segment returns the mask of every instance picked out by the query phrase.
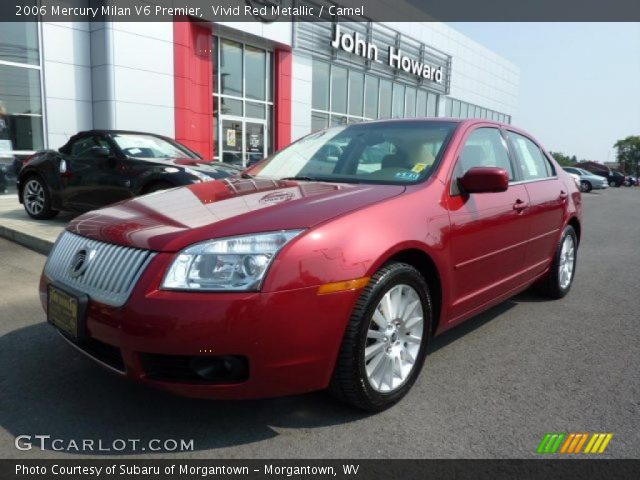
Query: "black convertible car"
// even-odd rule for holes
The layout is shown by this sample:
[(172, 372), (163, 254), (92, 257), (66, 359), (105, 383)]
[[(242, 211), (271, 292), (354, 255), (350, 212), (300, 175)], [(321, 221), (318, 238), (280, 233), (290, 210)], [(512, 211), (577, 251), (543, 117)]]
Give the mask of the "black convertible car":
[(57, 151), (50, 150), (39, 152), (29, 158), (18, 176), (18, 190), (20, 202), (24, 204), (26, 212), (33, 218), (40, 219), (53, 218), (60, 210), (82, 212), (104, 206), (139, 195), (165, 189), (237, 175), (241, 172), (241, 168), (219, 162), (206, 162), (195, 152), (169, 138), (148, 133), (108, 130), (92, 130), (78, 133), (70, 138), (68, 142)]

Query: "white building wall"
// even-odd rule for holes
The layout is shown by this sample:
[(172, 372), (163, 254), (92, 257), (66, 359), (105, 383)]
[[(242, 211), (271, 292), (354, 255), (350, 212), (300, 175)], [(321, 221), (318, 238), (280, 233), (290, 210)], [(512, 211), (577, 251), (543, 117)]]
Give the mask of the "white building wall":
[(102, 24), (96, 24), (92, 32), (93, 53), (94, 127), (146, 131), (175, 137), (173, 38), (173, 25), (168, 22), (106, 22)]
[(48, 148), (56, 149), (62, 146), (70, 136), (80, 131), (92, 128), (92, 96), (91, 73), (91, 57), (89, 23), (84, 22), (43, 22), (41, 31), (42, 39), (42, 58), (44, 85), (46, 138)]
[(257, 37), (261, 39), (277, 43), (286, 46), (291, 46), (293, 35), (293, 24), (289, 22), (278, 22), (266, 23), (258, 21), (251, 21), (247, 22), (215, 22), (213, 34), (216, 34), (216, 26), (221, 26), (231, 29), (236, 32), (246, 34)]
[(293, 56), (292, 71), (292, 141), (297, 139), (307, 134), (311, 131), (312, 73), (312, 59), (311, 55), (296, 52)]

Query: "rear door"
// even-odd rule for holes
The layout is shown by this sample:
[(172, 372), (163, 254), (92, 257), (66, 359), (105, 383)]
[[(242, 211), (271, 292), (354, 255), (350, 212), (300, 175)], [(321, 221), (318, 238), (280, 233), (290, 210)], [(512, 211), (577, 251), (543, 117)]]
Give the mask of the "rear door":
[(514, 131), (507, 131), (506, 135), (515, 154), (516, 163), (529, 197), (530, 205), (528, 213), (530, 232), (530, 240), (527, 246), (525, 257), (525, 274), (530, 280), (544, 271), (551, 261), (556, 250), (564, 220), (564, 214), (568, 197), (568, 189), (558, 176), (554, 166), (547, 157), (543, 150), (532, 139)]
[[(452, 298), (450, 317), (453, 323), (476, 312), (499, 296), (508, 293), (521, 284), (520, 274), (524, 265), (527, 240), (529, 236), (529, 224), (527, 220), (528, 193), (524, 185), (520, 183), (504, 137), (498, 128), (481, 126), (468, 133), (458, 154), (457, 162), (451, 179), (448, 203), (451, 227), (451, 249), (453, 264), (452, 281), (450, 287)], [(468, 169), (479, 166), (494, 166), (503, 168), (509, 172), (510, 184), (507, 192), (468, 194), (460, 191), (457, 181)]]

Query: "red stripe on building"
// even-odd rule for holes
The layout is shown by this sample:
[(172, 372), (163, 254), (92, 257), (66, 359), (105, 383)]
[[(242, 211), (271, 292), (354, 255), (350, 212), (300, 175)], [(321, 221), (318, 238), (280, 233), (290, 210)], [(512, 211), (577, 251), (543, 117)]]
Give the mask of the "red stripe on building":
[(213, 110), (212, 95), (213, 91), (212, 58), (212, 26), (190, 21), (184, 17), (176, 18), (174, 25), (174, 85), (175, 107), (175, 134), (176, 140), (197, 152), (205, 159), (212, 159), (214, 150), (213, 125)]
[(275, 52), (275, 65), (276, 69), (275, 80), (275, 126), (275, 150), (278, 150), (288, 145), (291, 141), (292, 95), (292, 53), (286, 50), (278, 49)]

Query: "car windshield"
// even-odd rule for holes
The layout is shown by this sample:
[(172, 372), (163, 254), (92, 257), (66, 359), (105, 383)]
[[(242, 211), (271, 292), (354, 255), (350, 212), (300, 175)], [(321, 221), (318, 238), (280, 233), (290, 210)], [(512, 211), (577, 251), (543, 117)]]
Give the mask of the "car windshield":
[(162, 138), (150, 135), (134, 134), (113, 134), (112, 138), (125, 155), (136, 158), (197, 158), (194, 154), (179, 145)]
[(289, 179), (312, 180), (347, 183), (366, 183), (399, 184), (415, 183), (426, 179), (432, 172), (457, 124), (453, 122), (427, 121), (402, 121), (394, 122), (367, 123), (339, 126), (308, 135), (249, 170), (251, 175), (275, 179)]

